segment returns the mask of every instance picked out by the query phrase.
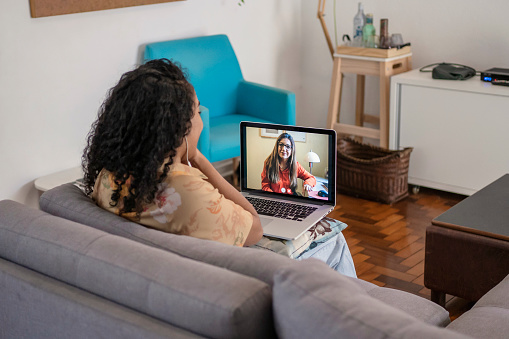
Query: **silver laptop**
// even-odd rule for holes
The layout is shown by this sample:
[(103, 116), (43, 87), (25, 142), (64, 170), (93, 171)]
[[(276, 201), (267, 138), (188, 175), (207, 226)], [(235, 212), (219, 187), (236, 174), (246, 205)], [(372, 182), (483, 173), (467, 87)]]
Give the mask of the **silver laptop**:
[(265, 235), (290, 240), (297, 238), (335, 208), (336, 196), (336, 134), (335, 130), (249, 122), (241, 122), (240, 127), (241, 150), (240, 179), (241, 192), (253, 205), (259, 214)]

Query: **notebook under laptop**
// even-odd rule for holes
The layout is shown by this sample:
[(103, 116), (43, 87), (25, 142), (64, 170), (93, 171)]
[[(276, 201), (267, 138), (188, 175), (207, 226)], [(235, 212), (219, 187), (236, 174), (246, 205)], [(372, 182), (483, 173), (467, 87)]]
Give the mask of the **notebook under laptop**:
[[(334, 208), (336, 200), (336, 134), (335, 130), (249, 122), (241, 122), (240, 127), (241, 148), (240, 179), (241, 192), (255, 207), (259, 214), (265, 235), (289, 240), (297, 238), (327, 214)], [(289, 173), (291, 168), (297, 168), (297, 186), (290, 185)], [(285, 167), (289, 163), (294, 163), (282, 172), (275, 170), (271, 171), (269, 167), (278, 168), (280, 163)], [(310, 192), (303, 189), (304, 178), (306, 183), (314, 184)], [(279, 181), (275, 182), (275, 172), (278, 172)], [(279, 205), (275, 207), (262, 207), (267, 204)], [(271, 160), (271, 166), (264, 166), (267, 160)], [(293, 205), (300, 205), (300, 211)], [(280, 159), (287, 159), (286, 164)]]

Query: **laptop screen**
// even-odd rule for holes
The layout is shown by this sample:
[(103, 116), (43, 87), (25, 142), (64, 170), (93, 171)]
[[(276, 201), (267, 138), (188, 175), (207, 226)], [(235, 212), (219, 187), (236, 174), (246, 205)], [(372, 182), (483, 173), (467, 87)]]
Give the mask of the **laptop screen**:
[(336, 134), (333, 130), (294, 126), (241, 122), (241, 171), (240, 176), (241, 192), (254, 192), (266, 195), (282, 197), (286, 199), (311, 201), (335, 205), (336, 195)]

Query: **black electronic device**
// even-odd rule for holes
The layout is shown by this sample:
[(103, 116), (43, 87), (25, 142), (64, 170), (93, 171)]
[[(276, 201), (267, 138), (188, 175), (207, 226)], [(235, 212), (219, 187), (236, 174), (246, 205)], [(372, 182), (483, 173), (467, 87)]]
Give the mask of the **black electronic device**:
[(492, 68), (482, 72), (480, 77), (481, 81), (487, 82), (491, 82), (492, 84), (497, 85), (509, 86), (509, 69), (503, 68)]
[[(471, 67), (459, 64), (441, 62), (443, 63), (436, 63), (425, 66), (420, 69), (420, 72), (432, 72), (432, 79), (453, 80), (466, 80), (476, 75), (476, 70)], [(431, 70), (427, 69), (431, 67), (435, 67)]]

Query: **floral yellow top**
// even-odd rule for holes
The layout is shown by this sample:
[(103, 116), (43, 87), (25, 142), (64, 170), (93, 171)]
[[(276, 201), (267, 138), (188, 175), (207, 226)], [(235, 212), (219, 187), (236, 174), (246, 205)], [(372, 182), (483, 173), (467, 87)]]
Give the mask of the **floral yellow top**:
[[(152, 204), (145, 206), (141, 214), (140, 219), (136, 219), (134, 212), (123, 214), (123, 216), (133, 221), (158, 230), (176, 234), (192, 236), (197, 238), (213, 240), (224, 243), (237, 246), (243, 246), (253, 222), (253, 216), (241, 207), (225, 197), (207, 181), (207, 177), (199, 170), (182, 164), (173, 164), (170, 168), (167, 178), (159, 185), (159, 189)], [(96, 181), (92, 197), (100, 207), (118, 215), (122, 199), (128, 192), (128, 183), (124, 186), (117, 206), (110, 206), (112, 192), (116, 187), (113, 174), (102, 169)]]

